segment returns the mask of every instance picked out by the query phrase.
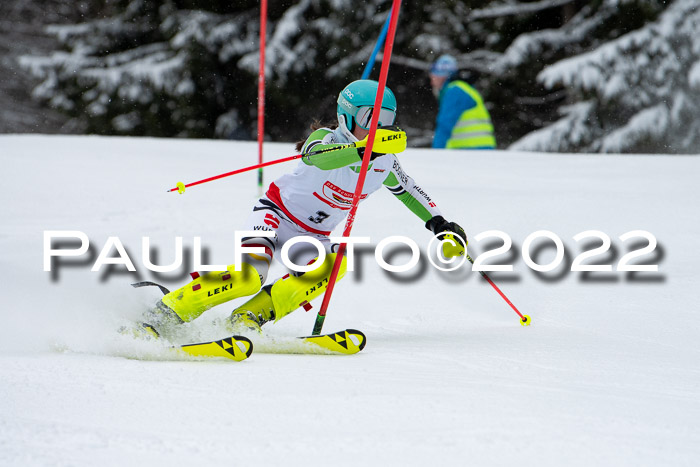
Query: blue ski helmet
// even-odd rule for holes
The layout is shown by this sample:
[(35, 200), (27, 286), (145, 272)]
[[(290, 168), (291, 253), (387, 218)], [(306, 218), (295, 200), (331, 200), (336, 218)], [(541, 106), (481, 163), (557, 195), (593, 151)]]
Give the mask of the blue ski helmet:
[(442, 77), (446, 77), (451, 78), (457, 75), (458, 70), (457, 61), (453, 56), (445, 54), (439, 57), (432, 65), (430, 70), (430, 74)]
[[(376, 96), (378, 89), (378, 82), (373, 80), (358, 80), (349, 84), (341, 91), (337, 100), (337, 114), (339, 127), (348, 130), (351, 134), (357, 124), (363, 129), (368, 129), (372, 114)], [(394, 124), (397, 109), (397, 101), (392, 91), (387, 87), (385, 87), (382, 101), (379, 122), (379, 126), (386, 126)]]

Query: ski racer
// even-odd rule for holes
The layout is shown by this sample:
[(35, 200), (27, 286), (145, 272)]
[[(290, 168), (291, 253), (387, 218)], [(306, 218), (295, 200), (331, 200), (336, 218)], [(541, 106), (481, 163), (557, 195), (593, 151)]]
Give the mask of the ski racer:
[[(193, 281), (165, 295), (148, 317), (158, 330), (167, 325), (193, 321), (208, 309), (236, 298), (253, 295), (249, 300), (235, 309), (225, 325), (235, 333), (252, 329), (259, 332), (262, 325), (270, 321), (277, 321), (300, 307), (310, 308), (309, 302), (325, 291), (339, 245), (331, 242), (329, 235), (348, 215), (358, 179), (370, 126), (378, 83), (371, 80), (357, 80), (346, 86), (337, 99), (337, 127), (322, 127), (317, 123), (311, 126), (313, 131), (305, 141), (298, 143), (297, 150), (304, 154), (314, 151), (356, 143), (352, 146), (303, 158), (293, 172), (284, 175), (270, 184), (266, 193), (253, 208), (243, 230), (272, 232), (273, 238), (258, 236), (243, 238), (242, 247), (258, 247), (260, 253), (245, 253), (238, 271), (231, 265), (223, 272), (192, 273)], [(456, 223), (445, 221), (433, 200), (403, 171), (395, 154), (387, 152), (396, 146), (396, 138), (403, 138), (404, 142), (398, 152), (405, 150), (405, 133), (394, 126), (397, 108), (395, 96), (389, 88), (385, 88), (376, 139), (362, 194), (361, 201), (383, 186), (424, 222), (427, 228), (436, 234), (444, 232), (456, 233), (466, 242), (464, 230)], [(272, 260), (286, 241), (301, 236), (311, 236), (323, 245), (327, 254), (324, 263), (317, 269), (304, 273), (290, 273), (265, 285)], [(316, 260), (319, 251), (300, 241), (289, 248), (289, 257), (298, 265), (308, 265)], [(464, 255), (465, 247), (460, 240), (446, 256)], [(342, 278), (346, 270), (346, 258), (342, 258), (338, 279)], [(395, 142), (389, 144), (381, 139)]]

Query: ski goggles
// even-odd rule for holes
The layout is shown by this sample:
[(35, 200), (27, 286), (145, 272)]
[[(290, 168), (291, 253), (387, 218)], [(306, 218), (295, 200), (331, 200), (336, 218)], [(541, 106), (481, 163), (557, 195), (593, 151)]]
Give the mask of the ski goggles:
[[(373, 106), (366, 106), (356, 107), (341, 95), (340, 95), (337, 102), (342, 109), (349, 114), (354, 117), (359, 127), (363, 129), (368, 130), (370, 126), (374, 108)], [(388, 126), (393, 125), (396, 116), (396, 112), (390, 109), (385, 108), (381, 108), (379, 116), (379, 126)]]
[[(374, 107), (365, 106), (359, 108), (355, 117), (357, 123), (360, 128), (367, 130), (370, 128), (371, 119), (373, 115)], [(379, 126), (388, 126), (393, 125), (396, 115), (395, 111), (381, 107), (379, 115)]]

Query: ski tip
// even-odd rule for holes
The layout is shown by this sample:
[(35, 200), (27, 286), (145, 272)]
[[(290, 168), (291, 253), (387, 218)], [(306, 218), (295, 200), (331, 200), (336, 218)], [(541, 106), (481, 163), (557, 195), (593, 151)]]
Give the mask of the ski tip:
[(247, 337), (238, 335), (239, 336), (235, 336), (236, 341), (242, 342), (240, 341), (242, 341), (246, 343), (247, 350), (246, 351), (246, 358), (250, 357), (252, 355), (253, 351), (253, 345), (252, 341), (248, 338)]
[(365, 347), (367, 339), (365, 335), (360, 331), (353, 329), (346, 329), (342, 331), (320, 335), (315, 335), (300, 337), (296, 338), (304, 341), (309, 344), (312, 344), (316, 351), (303, 351), (298, 353), (342, 354), (349, 355), (358, 353)]
[(351, 335), (353, 335), (359, 338), (361, 338), (358, 346), (359, 348), (359, 352), (363, 350), (366, 344), (367, 340), (365, 334), (358, 330), (352, 329), (347, 329), (346, 332)]

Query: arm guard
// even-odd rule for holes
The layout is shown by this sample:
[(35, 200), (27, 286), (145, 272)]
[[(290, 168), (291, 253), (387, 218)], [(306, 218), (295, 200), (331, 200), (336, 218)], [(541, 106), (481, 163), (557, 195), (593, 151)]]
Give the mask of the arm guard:
[(330, 170), (342, 167), (358, 162), (361, 158), (356, 147), (345, 144), (324, 144), (323, 140), (331, 131), (327, 129), (320, 129), (313, 132), (307, 140), (302, 149), (302, 155), (310, 152), (338, 147), (339, 149), (326, 153), (303, 157), (302, 159), (307, 165), (311, 165), (323, 170)]

